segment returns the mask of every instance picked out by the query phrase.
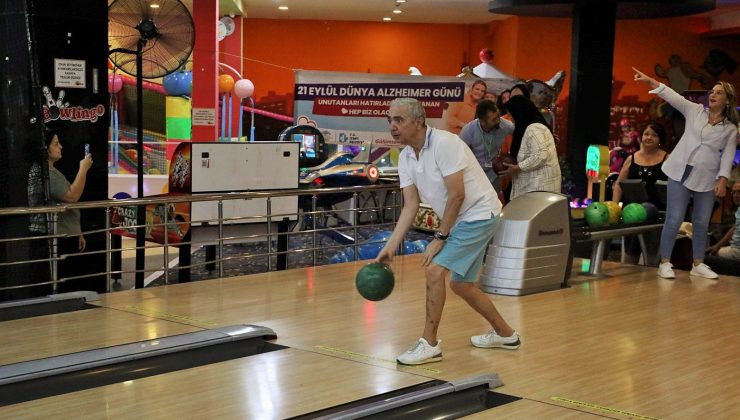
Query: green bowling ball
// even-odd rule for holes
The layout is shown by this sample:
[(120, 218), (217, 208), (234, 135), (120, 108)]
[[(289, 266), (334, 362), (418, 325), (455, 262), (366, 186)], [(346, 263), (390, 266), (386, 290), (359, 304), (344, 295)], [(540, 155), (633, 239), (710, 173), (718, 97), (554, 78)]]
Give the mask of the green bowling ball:
[(609, 210), (607, 206), (600, 202), (593, 202), (588, 205), (584, 211), (584, 217), (588, 225), (592, 227), (597, 227), (605, 225), (608, 223), (610, 215)]
[(379, 301), (384, 299), (390, 295), (394, 287), (394, 275), (389, 266), (385, 264), (377, 262), (372, 262), (364, 266), (357, 272), (355, 281), (358, 292), (366, 299), (372, 301)]
[(622, 219), (625, 224), (636, 223), (641, 223), (647, 221), (647, 212), (645, 208), (642, 204), (638, 203), (630, 203), (623, 208), (622, 213)]

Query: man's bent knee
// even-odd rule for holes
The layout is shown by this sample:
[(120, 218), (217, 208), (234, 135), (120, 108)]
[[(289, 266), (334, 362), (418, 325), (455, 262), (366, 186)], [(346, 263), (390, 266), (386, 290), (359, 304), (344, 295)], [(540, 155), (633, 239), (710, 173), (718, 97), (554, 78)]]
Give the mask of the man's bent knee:
[(432, 263), (425, 268), (425, 274), (427, 281), (438, 281), (442, 280), (443, 282), (448, 270), (446, 268), (436, 264), (432, 262)]
[(473, 283), (460, 281), (451, 281), (450, 286), (451, 290), (456, 294), (462, 297), (466, 296), (472, 293), (477, 286)]

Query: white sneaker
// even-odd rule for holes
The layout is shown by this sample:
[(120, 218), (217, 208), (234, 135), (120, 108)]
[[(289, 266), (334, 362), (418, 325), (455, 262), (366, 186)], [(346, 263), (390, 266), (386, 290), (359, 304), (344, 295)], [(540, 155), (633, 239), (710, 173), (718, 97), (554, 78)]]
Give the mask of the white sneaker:
[(437, 340), (436, 346), (432, 346), (423, 338), (421, 338), (404, 353), (397, 358), (397, 363), (405, 365), (418, 365), (428, 363), (442, 361), (441, 340)]
[(658, 267), (658, 276), (659, 276), (666, 279), (671, 279), (675, 278), (675, 274), (673, 270), (673, 265), (669, 262), (663, 262), (665, 263), (660, 263)]
[(490, 330), (489, 332), (483, 335), (471, 336), (471, 342), (473, 346), (481, 348), (501, 348), (513, 350), (519, 348), (521, 344), (520, 335), (515, 331), (510, 337), (500, 337), (494, 330)]
[(690, 273), (691, 276), (697, 276), (709, 279), (716, 279), (719, 277), (710, 267), (703, 263), (698, 264), (700, 265), (694, 265)]

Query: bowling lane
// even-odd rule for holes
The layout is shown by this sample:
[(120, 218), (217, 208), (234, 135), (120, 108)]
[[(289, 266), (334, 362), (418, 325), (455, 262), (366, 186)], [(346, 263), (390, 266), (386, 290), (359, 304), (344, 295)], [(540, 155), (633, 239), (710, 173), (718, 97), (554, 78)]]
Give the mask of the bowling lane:
[(291, 417), (429, 381), (428, 378), (412, 374), (295, 349), (277, 351), (106, 386), (0, 408), (0, 418), (55, 418), (61, 413), (72, 413), (79, 418), (97, 418), (140, 419), (143, 414), (148, 418), (228, 418), (271, 419)]
[(4, 365), (104, 347), (202, 330), (195, 326), (107, 308), (96, 308), (87, 310), (0, 322), (0, 337), (3, 337), (3, 344), (0, 348), (0, 365)]

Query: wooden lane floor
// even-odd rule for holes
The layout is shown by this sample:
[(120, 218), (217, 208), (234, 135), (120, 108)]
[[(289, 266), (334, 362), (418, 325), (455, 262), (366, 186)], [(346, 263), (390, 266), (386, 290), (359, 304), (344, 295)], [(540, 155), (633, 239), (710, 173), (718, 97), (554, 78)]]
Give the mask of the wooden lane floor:
[(0, 349), (0, 365), (22, 362), (117, 345), (198, 331), (204, 329), (193, 325), (164, 320), (149, 316), (102, 307), (92, 309), (0, 322), (0, 335), (2, 342)]
[(106, 410), (112, 410), (111, 417), (124, 418), (147, 414), (156, 418), (179, 417), (281, 418), (296, 415), (435, 378), (450, 381), (490, 372), (498, 373), (505, 385), (495, 390), (524, 399), (472, 416), (478, 418), (499, 413), (505, 418), (589, 418), (599, 416), (614, 418), (740, 418), (740, 364), (736, 361), (740, 344), (740, 278), (723, 276), (717, 281), (691, 278), (680, 270), (675, 281), (657, 279), (655, 269), (604, 262), (604, 277), (574, 276), (571, 288), (521, 297), (490, 296), (507, 320), (523, 335), (523, 346), (517, 351), (477, 349), (470, 346), (468, 336), (486, 331), (486, 324), (456, 296), (449, 292), (440, 332), (445, 361), (418, 367), (397, 367), (393, 359), (417, 339), (424, 323), (424, 284), (419, 255), (397, 258), (393, 265), (397, 282), (392, 296), (378, 303), (365, 302), (354, 290), (354, 275), (362, 262), (206, 281), (104, 295), (97, 304), (110, 310), (196, 328), (208, 328), (245, 323), (271, 327), (278, 335), (276, 343), (293, 348), (265, 354), (1, 408), (0, 417), (20, 414), (38, 418), (52, 410), (91, 413), (91, 417), (105, 417)]
[(427, 381), (419, 376), (295, 349), (287, 349), (253, 356), (92, 389), (0, 408), (0, 418), (56, 418), (61, 411), (79, 418), (159, 418), (164, 419), (181, 418), (204, 419), (280, 419), (318, 410)]

